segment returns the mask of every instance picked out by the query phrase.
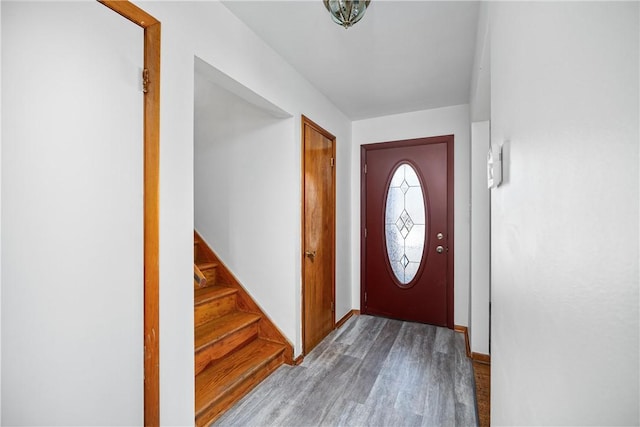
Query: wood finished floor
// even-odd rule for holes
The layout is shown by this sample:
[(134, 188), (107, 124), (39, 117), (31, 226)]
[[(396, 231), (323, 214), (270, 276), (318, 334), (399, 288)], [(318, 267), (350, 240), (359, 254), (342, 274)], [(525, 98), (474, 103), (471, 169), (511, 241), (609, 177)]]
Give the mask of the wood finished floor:
[(473, 364), (476, 387), (476, 396), (478, 412), (479, 427), (490, 427), (490, 384), (491, 368), (489, 364), (481, 362), (474, 361)]
[(361, 315), (352, 317), (339, 329), (334, 331), (309, 354), (299, 366), (282, 366), (219, 419), (214, 425), (231, 426), (478, 426), (472, 363), (466, 356), (463, 335), (446, 328)]

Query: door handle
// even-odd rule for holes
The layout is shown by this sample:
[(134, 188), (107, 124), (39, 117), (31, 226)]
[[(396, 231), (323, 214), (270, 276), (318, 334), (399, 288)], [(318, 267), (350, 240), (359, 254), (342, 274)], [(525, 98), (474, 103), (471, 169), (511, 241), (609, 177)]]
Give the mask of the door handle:
[(437, 246), (436, 248), (436, 252), (439, 253), (443, 253), (444, 249), (443, 246)]
[(309, 257), (312, 261), (314, 259), (316, 255), (316, 251), (305, 251), (305, 256)]

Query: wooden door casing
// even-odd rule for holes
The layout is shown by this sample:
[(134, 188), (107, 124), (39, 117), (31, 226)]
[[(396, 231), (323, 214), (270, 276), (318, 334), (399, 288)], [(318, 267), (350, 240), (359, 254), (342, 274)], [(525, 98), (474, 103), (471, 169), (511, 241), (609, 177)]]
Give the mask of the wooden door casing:
[(98, 0), (104, 5), (144, 30), (144, 66), (146, 77), (144, 104), (144, 125), (143, 146), (144, 168), (144, 303), (144, 426), (160, 426), (159, 355), (159, 187), (159, 149), (160, 127), (160, 64), (161, 42), (161, 23), (142, 9), (128, 1)]
[[(453, 135), (363, 145), (361, 149), (362, 172), (361, 189), (361, 301), (363, 313), (375, 314), (407, 320), (425, 322), (453, 328), (453, 260), (454, 256), (453, 213)], [(390, 176), (397, 167), (406, 162), (415, 169), (423, 184), (425, 209), (428, 219), (423, 258), (415, 279), (406, 285), (399, 285), (392, 272), (387, 257), (384, 223), (384, 212)], [(368, 292), (368, 286), (378, 287), (375, 295)], [(445, 250), (442, 254), (436, 252), (437, 246), (443, 246)], [(444, 235), (441, 241), (436, 237), (441, 231)], [(435, 201), (441, 206), (428, 206)]]
[(303, 116), (301, 128), (302, 134), (303, 207), (302, 230), (302, 275), (303, 281), (302, 290), (302, 320), (303, 350), (306, 354), (335, 328), (335, 166), (335, 137), (308, 119)]

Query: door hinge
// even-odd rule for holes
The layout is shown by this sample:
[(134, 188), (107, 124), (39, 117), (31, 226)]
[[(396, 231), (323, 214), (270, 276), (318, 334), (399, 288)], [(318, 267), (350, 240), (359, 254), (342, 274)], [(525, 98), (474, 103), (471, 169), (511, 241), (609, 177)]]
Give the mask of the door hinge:
[(365, 292), (364, 295), (365, 305), (367, 302), (367, 292)]
[(142, 72), (142, 89), (143, 93), (147, 93), (148, 92), (149, 80), (149, 71), (146, 67)]
[(335, 158), (332, 157), (330, 160), (330, 166), (333, 167), (335, 166)]
[(365, 164), (364, 167), (364, 173), (367, 174), (367, 164)]
[(364, 228), (364, 238), (367, 238), (367, 228)]
[(335, 310), (334, 302), (332, 300), (331, 305), (331, 312), (334, 312)]

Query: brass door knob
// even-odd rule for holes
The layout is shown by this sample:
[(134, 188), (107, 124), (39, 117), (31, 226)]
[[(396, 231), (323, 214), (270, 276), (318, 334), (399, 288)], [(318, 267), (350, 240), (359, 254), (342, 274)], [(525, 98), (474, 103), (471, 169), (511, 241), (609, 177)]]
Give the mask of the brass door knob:
[(305, 251), (305, 256), (306, 256), (313, 260), (314, 259), (316, 255), (316, 251)]

